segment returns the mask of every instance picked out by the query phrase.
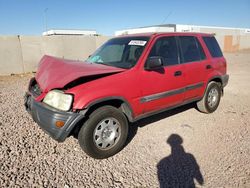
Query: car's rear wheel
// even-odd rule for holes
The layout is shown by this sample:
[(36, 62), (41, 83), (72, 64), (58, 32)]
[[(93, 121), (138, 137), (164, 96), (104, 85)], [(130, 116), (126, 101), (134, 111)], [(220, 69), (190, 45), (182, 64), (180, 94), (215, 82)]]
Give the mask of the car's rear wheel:
[(213, 81), (208, 84), (208, 85), (204, 95), (202, 99), (203, 100), (201, 100), (197, 102), (197, 106), (198, 110), (204, 113), (211, 113), (215, 111), (218, 108), (220, 101), (222, 91), (219, 83)]
[(92, 113), (89, 118), (84, 124), (80, 130), (78, 136), (78, 140), (81, 147), (88, 155), (94, 158), (100, 159), (109, 157), (119, 152), (123, 147), (126, 141), (128, 134), (128, 124), (127, 120), (125, 116), (121, 111), (116, 108), (112, 106), (104, 106), (99, 108)]

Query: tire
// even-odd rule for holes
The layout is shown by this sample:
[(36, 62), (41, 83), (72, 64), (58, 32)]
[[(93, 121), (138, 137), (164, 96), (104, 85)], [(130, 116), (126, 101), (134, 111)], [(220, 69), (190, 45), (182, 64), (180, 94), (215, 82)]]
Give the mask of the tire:
[(201, 100), (197, 102), (197, 106), (198, 110), (204, 113), (211, 113), (215, 111), (218, 107), (220, 102), (222, 92), (220, 84), (216, 82), (212, 81), (213, 82), (209, 82), (209, 85), (208, 83), (207, 88), (203, 97), (202, 100)]
[(116, 108), (112, 106), (103, 106), (94, 111), (89, 117), (89, 118), (84, 124), (81, 128), (78, 135), (78, 140), (81, 147), (88, 155), (94, 158), (99, 159), (107, 158), (119, 152), (124, 146), (128, 136), (128, 123), (127, 119), (123, 113)]

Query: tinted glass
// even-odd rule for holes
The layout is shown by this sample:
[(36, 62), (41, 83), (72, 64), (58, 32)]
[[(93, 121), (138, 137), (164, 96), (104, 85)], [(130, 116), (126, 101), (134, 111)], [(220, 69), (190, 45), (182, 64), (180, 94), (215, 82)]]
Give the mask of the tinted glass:
[(116, 38), (112, 39), (107, 42), (102, 46), (92, 55), (86, 60), (87, 62), (101, 64), (128, 69), (132, 67), (136, 64), (142, 53), (149, 39), (149, 37), (123, 37), (121, 38)]
[[(200, 61), (202, 59), (200, 53), (203, 53), (199, 51), (201, 50), (199, 48), (198, 50), (198, 45), (196, 41), (196, 38), (192, 36), (181, 36), (180, 38), (179, 36), (181, 48), (183, 60), (184, 63), (189, 62)], [(203, 56), (205, 56), (204, 53)]]
[(178, 50), (176, 41), (175, 37), (164, 37), (159, 39), (158, 39), (151, 50), (149, 57), (158, 56), (162, 57), (164, 67), (165, 66), (178, 64), (179, 63), (178, 58)]
[(220, 48), (218, 43), (215, 38), (216, 37), (203, 37), (204, 42), (205, 42), (212, 57), (222, 57), (223, 55)]
[(202, 47), (200, 43), (197, 38), (195, 38), (196, 40), (197, 45), (200, 55), (201, 60), (207, 59), (206, 58), (206, 56)]

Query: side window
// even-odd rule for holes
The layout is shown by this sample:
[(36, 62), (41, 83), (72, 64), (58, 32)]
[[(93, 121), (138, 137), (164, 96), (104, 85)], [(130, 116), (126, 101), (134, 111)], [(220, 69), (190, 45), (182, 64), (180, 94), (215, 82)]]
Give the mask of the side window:
[(207, 46), (210, 53), (212, 57), (222, 57), (223, 55), (220, 48), (218, 43), (215, 38), (216, 37), (203, 37), (203, 39), (206, 45)]
[(178, 51), (177, 45), (175, 37), (163, 37), (159, 39), (158, 39), (151, 50), (149, 57), (155, 56), (159, 56), (162, 57), (163, 61), (163, 65), (165, 66), (179, 64)]
[[(183, 60), (184, 63), (188, 62), (192, 62), (199, 61), (204, 58), (205, 58), (205, 55), (202, 49), (202, 52), (201, 49), (198, 48), (197, 39), (195, 37), (191, 36), (181, 36), (179, 37), (182, 54)], [(203, 58), (201, 57), (204, 56)], [(202, 54), (203, 52), (203, 56)]]

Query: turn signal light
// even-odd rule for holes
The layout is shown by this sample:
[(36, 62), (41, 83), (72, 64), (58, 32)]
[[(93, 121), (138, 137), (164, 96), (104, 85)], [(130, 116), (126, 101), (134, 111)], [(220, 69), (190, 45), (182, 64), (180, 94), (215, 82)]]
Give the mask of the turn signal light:
[(55, 125), (60, 128), (64, 126), (65, 123), (62, 121), (56, 121)]

